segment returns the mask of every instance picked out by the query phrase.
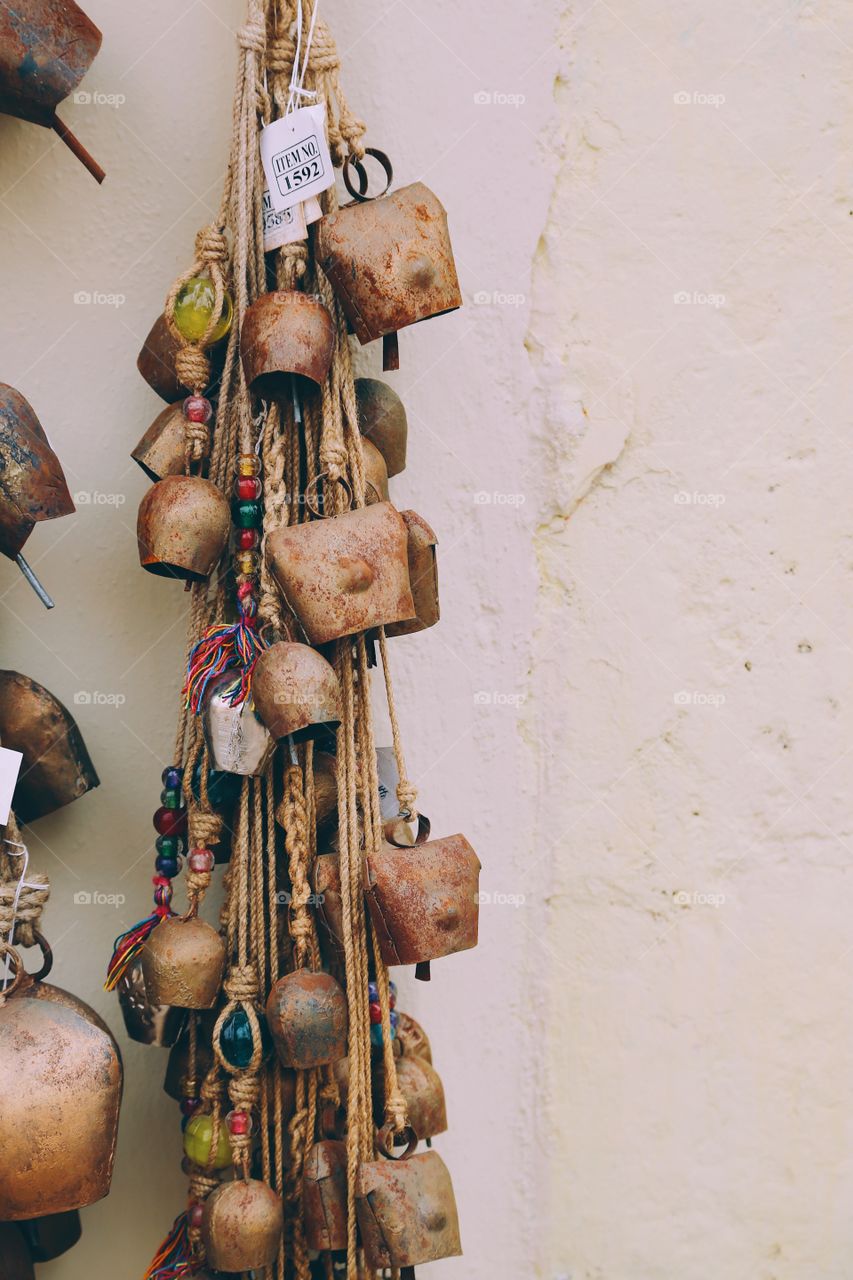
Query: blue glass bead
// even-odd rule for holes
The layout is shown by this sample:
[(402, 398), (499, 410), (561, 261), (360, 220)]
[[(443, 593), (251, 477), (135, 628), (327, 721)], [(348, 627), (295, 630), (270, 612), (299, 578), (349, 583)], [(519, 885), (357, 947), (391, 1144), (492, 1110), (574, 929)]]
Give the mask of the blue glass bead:
[(238, 1069), (246, 1069), (251, 1062), (254, 1046), (251, 1024), (247, 1015), (243, 1009), (236, 1009), (225, 1021), (220, 1032), (220, 1045), (223, 1056), (230, 1065)]
[(161, 793), (160, 798), (160, 802), (163, 807), (170, 809), (176, 809), (181, 807), (181, 792), (176, 789), (166, 788)]
[(391, 1010), (390, 1015), (391, 1039), (395, 1038), (396, 1032), (399, 1022), (399, 1015), (395, 1010)]
[(164, 787), (171, 789), (179, 789), (181, 785), (183, 773), (182, 769), (176, 766), (168, 766), (163, 771), (161, 778)]
[(177, 859), (184, 851), (185, 843), (183, 838), (178, 836), (159, 836), (155, 841), (155, 845), (158, 855), (168, 858)]
[(378, 984), (372, 981), (368, 983), (369, 1002), (374, 1003), (378, 1003), (379, 999), (378, 990)]
[(179, 863), (177, 859), (159, 855), (156, 860), (155, 866), (158, 873), (170, 879), (174, 878), (179, 872)]
[[(381, 1024), (371, 1025), (370, 1034), (371, 1044), (376, 1047), (381, 1047), (383, 1043), (382, 1030)], [(390, 1018), (390, 1031), (392, 1040), (396, 1038), (399, 1016), (395, 1011), (391, 1011)]]

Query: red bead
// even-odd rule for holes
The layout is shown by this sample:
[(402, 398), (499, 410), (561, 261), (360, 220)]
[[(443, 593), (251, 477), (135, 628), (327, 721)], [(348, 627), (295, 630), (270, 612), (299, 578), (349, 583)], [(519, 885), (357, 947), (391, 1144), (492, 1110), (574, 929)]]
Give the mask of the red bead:
[(214, 865), (215, 860), (212, 852), (205, 848), (196, 848), (191, 851), (188, 859), (189, 867), (193, 872), (202, 873), (210, 872)]
[(227, 1116), (226, 1121), (229, 1133), (236, 1136), (240, 1136), (248, 1134), (250, 1130), (250, 1118), (249, 1114), (243, 1111), (232, 1111)]
[(370, 1022), (375, 1025), (381, 1023), (382, 1014), (381, 1013), (381, 1006), (378, 1004), (370, 1003), (369, 1008), (370, 1018)]
[(156, 886), (171, 887), (171, 880), (167, 877), (160, 875), (156, 875), (152, 877), (152, 883)]
[(211, 403), (206, 398), (199, 396), (190, 396), (185, 399), (183, 407), (184, 414), (188, 421), (199, 423), (206, 423), (210, 421), (213, 412)]
[(187, 1219), (188, 1225), (194, 1228), (200, 1228), (203, 1216), (203, 1204), (194, 1201), (188, 1208)]
[(237, 593), (238, 599), (243, 599), (253, 594), (254, 590), (253, 583), (250, 581), (242, 581), (237, 588)]
[(259, 498), (261, 494), (261, 483), (257, 476), (238, 476), (235, 487), (237, 497), (242, 500), (253, 500)]
[(236, 545), (239, 550), (252, 550), (258, 545), (259, 539), (259, 534), (257, 530), (253, 529), (240, 529), (236, 531), (235, 540)]
[(161, 806), (154, 815), (153, 822), (155, 828), (160, 835), (169, 836), (185, 835), (187, 827), (187, 817), (185, 809), (171, 809)]

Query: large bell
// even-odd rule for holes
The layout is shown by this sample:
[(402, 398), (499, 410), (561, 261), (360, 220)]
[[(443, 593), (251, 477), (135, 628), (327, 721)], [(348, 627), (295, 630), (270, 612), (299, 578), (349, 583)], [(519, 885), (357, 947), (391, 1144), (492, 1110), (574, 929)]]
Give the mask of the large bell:
[(289, 736), (298, 741), (315, 737), (323, 730), (334, 731), (339, 725), (342, 715), (341, 694), (337, 675), (327, 660), (310, 646), (283, 641), (275, 644), (262, 653), (255, 666), (252, 679), (252, 696), (257, 713), (276, 741)]
[(229, 504), (221, 490), (210, 481), (197, 476), (169, 475), (152, 486), (141, 500), (137, 522), (137, 534), (140, 563), (148, 572), (198, 583), (209, 577), (225, 550), (230, 532), (231, 520)]
[(324, 384), (330, 366), (335, 336), (334, 322), (328, 310), (317, 297), (296, 291), (278, 291), (262, 295), (247, 310), (241, 330), (240, 346), (245, 378), (254, 394), (270, 399), (284, 396), (288, 391), (291, 374), (317, 385)]
[(41, 685), (18, 672), (0, 670), (0, 741), (4, 747), (22, 752), (23, 760), (14, 794), (13, 807), (20, 821), (29, 822), (46, 815), (80, 797), (99, 784), (99, 779), (75, 721), (63, 704)]
[(306, 970), (297, 970), (278, 979), (271, 989), (266, 1008), (267, 1023), (282, 1065), (299, 1069), (318, 1067), (345, 1056), (347, 1049), (348, 1012), (345, 993), (333, 977), (323, 972), (313, 973)]
[(213, 1269), (230, 1273), (250, 1271), (269, 1266), (277, 1255), (283, 1231), (283, 1209), (279, 1196), (263, 1181), (242, 1179), (221, 1185), (208, 1196), (204, 1203), (201, 1232), (207, 1262)]

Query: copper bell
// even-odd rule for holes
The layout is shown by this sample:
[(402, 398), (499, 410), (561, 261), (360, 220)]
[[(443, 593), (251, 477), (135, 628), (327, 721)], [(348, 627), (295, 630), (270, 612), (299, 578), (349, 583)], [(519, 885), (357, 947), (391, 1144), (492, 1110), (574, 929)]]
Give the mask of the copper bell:
[(240, 348), (245, 378), (253, 393), (266, 399), (281, 398), (290, 388), (290, 374), (318, 385), (324, 383), (330, 367), (335, 338), (334, 323), (328, 310), (317, 297), (296, 291), (277, 291), (262, 295), (247, 309), (241, 330)]
[(143, 567), (154, 574), (197, 582), (203, 581), (211, 574), (226, 547), (230, 533), (231, 519), (228, 501), (218, 487), (210, 481), (196, 476), (170, 475), (153, 485), (143, 498), (138, 511), (137, 532), (140, 562)]
[(413, 618), (415, 613), (408, 573), (407, 528), (399, 512), (387, 501), (336, 516), (276, 529), (267, 539), (266, 552), (268, 567), (311, 644), (317, 645), (389, 623)]
[(401, 514), (408, 531), (408, 567), (416, 615), (414, 619), (390, 624), (386, 629), (386, 636), (393, 637), (417, 633), (436, 624), (440, 617), (436, 552), (437, 538), (430, 526), (416, 512), (404, 510)]
[(176, 916), (161, 920), (151, 932), (141, 951), (142, 970), (146, 994), (152, 1005), (168, 1005), (186, 1009), (210, 1009), (215, 1004), (221, 985), (226, 955), (225, 942), (218, 932), (209, 924), (197, 917), (182, 918)]
[[(354, 202), (325, 217), (318, 226), (317, 256), (360, 342), (364, 344), (427, 318), (460, 308), (462, 301), (448, 232), (446, 212), (438, 199), (423, 183), (416, 183), (377, 199)], [(394, 357), (386, 360), (386, 367), (397, 367)]]
[[(181, 348), (181, 342), (171, 331), (165, 317), (162, 313), (154, 323), (137, 358), (138, 371), (153, 390), (170, 405), (186, 396), (188, 389), (178, 380), (175, 368), (176, 355)], [(206, 348), (205, 352), (211, 364), (211, 382), (217, 383), (223, 367), (226, 343), (220, 342)]]
[(5, 1280), (36, 1280), (32, 1256), (22, 1229), (18, 1223), (0, 1223), (0, 1276)]
[(276, 745), (269, 730), (256, 714), (251, 697), (236, 705), (232, 705), (228, 691), (233, 682), (231, 675), (226, 675), (211, 684), (203, 699), (203, 728), (212, 769), (242, 776), (258, 776), (263, 773)]
[(23, 760), (14, 795), (14, 809), (19, 820), (29, 823), (73, 801), (99, 785), (99, 779), (75, 721), (63, 704), (41, 685), (20, 673), (0, 670), (0, 741), (4, 747), (22, 752)]
[(270, 992), (266, 1008), (267, 1023), (280, 1061), (285, 1067), (307, 1069), (320, 1066), (345, 1056), (347, 1049), (348, 1018), (346, 996), (338, 982), (324, 972), (313, 973), (303, 969), (286, 974), (275, 982)]
[[(361, 1165), (358, 1174), (356, 1200), (357, 1218), (367, 1262), (371, 1269), (396, 1268), (403, 1269), (462, 1254), (457, 1209), (449, 1172), (435, 1150), (413, 1155), (418, 1140), (412, 1135), (406, 1153), (396, 1160), (387, 1156)], [(387, 1142), (380, 1133), (380, 1151), (387, 1152)]]
[(0, 1220), (11, 1221), (69, 1212), (99, 1200), (109, 1193), (122, 1088), (122, 1066), (116, 1043), (100, 1018), (80, 1001), (27, 975), (16, 953), (12, 952), (16, 973), (0, 1004), (0, 1160)]
[(383, 958), (388, 965), (416, 964), (416, 977), (429, 978), (429, 961), (477, 946), (480, 861), (466, 838), (460, 834), (428, 842), (429, 824), (421, 815), (416, 845), (401, 848), (387, 841), (379, 850), (367, 856), (365, 862), (366, 899)]
[[(81, 1239), (82, 1229), (80, 1217), (77, 1209), (65, 1212), (24, 1221), (18, 1224), (29, 1248), (33, 1261), (39, 1263), (51, 1261), (69, 1251)], [(0, 1275), (5, 1275), (0, 1269)]]
[(252, 696), (256, 711), (274, 739), (279, 740), (291, 735), (296, 742), (315, 737), (321, 729), (336, 730), (342, 717), (341, 693), (337, 676), (329, 662), (315, 650), (306, 645), (282, 641), (271, 646), (258, 659), (252, 678)]
[[(75, 509), (62, 468), (33, 409), (20, 392), (5, 384), (0, 384), (0, 552), (15, 562), (48, 609), (54, 604), (41, 585), (22, 554), (22, 549), (37, 523), (73, 513)], [(4, 18), (0, 9), (0, 30)]]
[(186, 1010), (165, 1005), (152, 1005), (148, 998), (143, 978), (141, 959), (137, 958), (129, 967), (117, 984), (117, 992), (126, 1030), (130, 1038), (138, 1043), (168, 1048), (174, 1045), (186, 1021)]
[[(448, 1127), (444, 1089), (440, 1077), (435, 1069), (425, 1057), (404, 1052), (396, 1060), (397, 1085), (406, 1103), (406, 1109), (409, 1125), (420, 1140), (428, 1140), (446, 1131)], [(372, 1076), (374, 1115), (377, 1124), (381, 1124), (384, 1111), (384, 1069), (379, 1062), (374, 1068)], [(399, 1025), (396, 1033), (399, 1039)]]
[(309, 1249), (320, 1251), (334, 1251), (346, 1249), (348, 1240), (347, 1153), (345, 1142), (333, 1139), (325, 1139), (312, 1145), (305, 1158), (303, 1176), (303, 1206), (305, 1241)]
[(389, 500), (389, 492), (387, 467), (379, 449), (368, 440), (364, 438), (361, 442), (365, 484), (365, 500), (368, 505), (378, 502)]
[(248, 1179), (227, 1182), (216, 1189), (205, 1199), (201, 1227), (201, 1235), (207, 1262), (214, 1270), (232, 1273), (249, 1271), (270, 1266), (278, 1253), (283, 1231), (283, 1211), (280, 1197), (263, 1181)]
[(0, 8), (0, 111), (54, 130), (99, 183), (104, 179), (104, 172), (73, 134), (56, 115), (56, 108), (80, 83), (103, 43), (101, 32), (73, 0), (17, 0)]
[(149, 427), (133, 450), (131, 456), (151, 480), (156, 482), (170, 475), (182, 475), (186, 469), (186, 452), (185, 419), (182, 400), (165, 407)]
[(357, 378), (355, 383), (358, 423), (361, 434), (380, 451), (386, 464), (388, 477), (392, 477), (405, 470), (408, 432), (406, 411), (401, 400), (389, 385), (379, 380), (368, 378)]

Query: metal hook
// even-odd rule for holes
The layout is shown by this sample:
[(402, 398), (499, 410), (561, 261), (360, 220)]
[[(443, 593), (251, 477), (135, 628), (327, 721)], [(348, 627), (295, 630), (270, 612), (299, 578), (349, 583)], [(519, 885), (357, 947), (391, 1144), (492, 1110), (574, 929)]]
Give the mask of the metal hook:
[(31, 567), (21, 553), (18, 553), (15, 558), (18, 565), (23, 575), (38, 597), (47, 609), (51, 609), (55, 607), (55, 603), (41, 583)]

